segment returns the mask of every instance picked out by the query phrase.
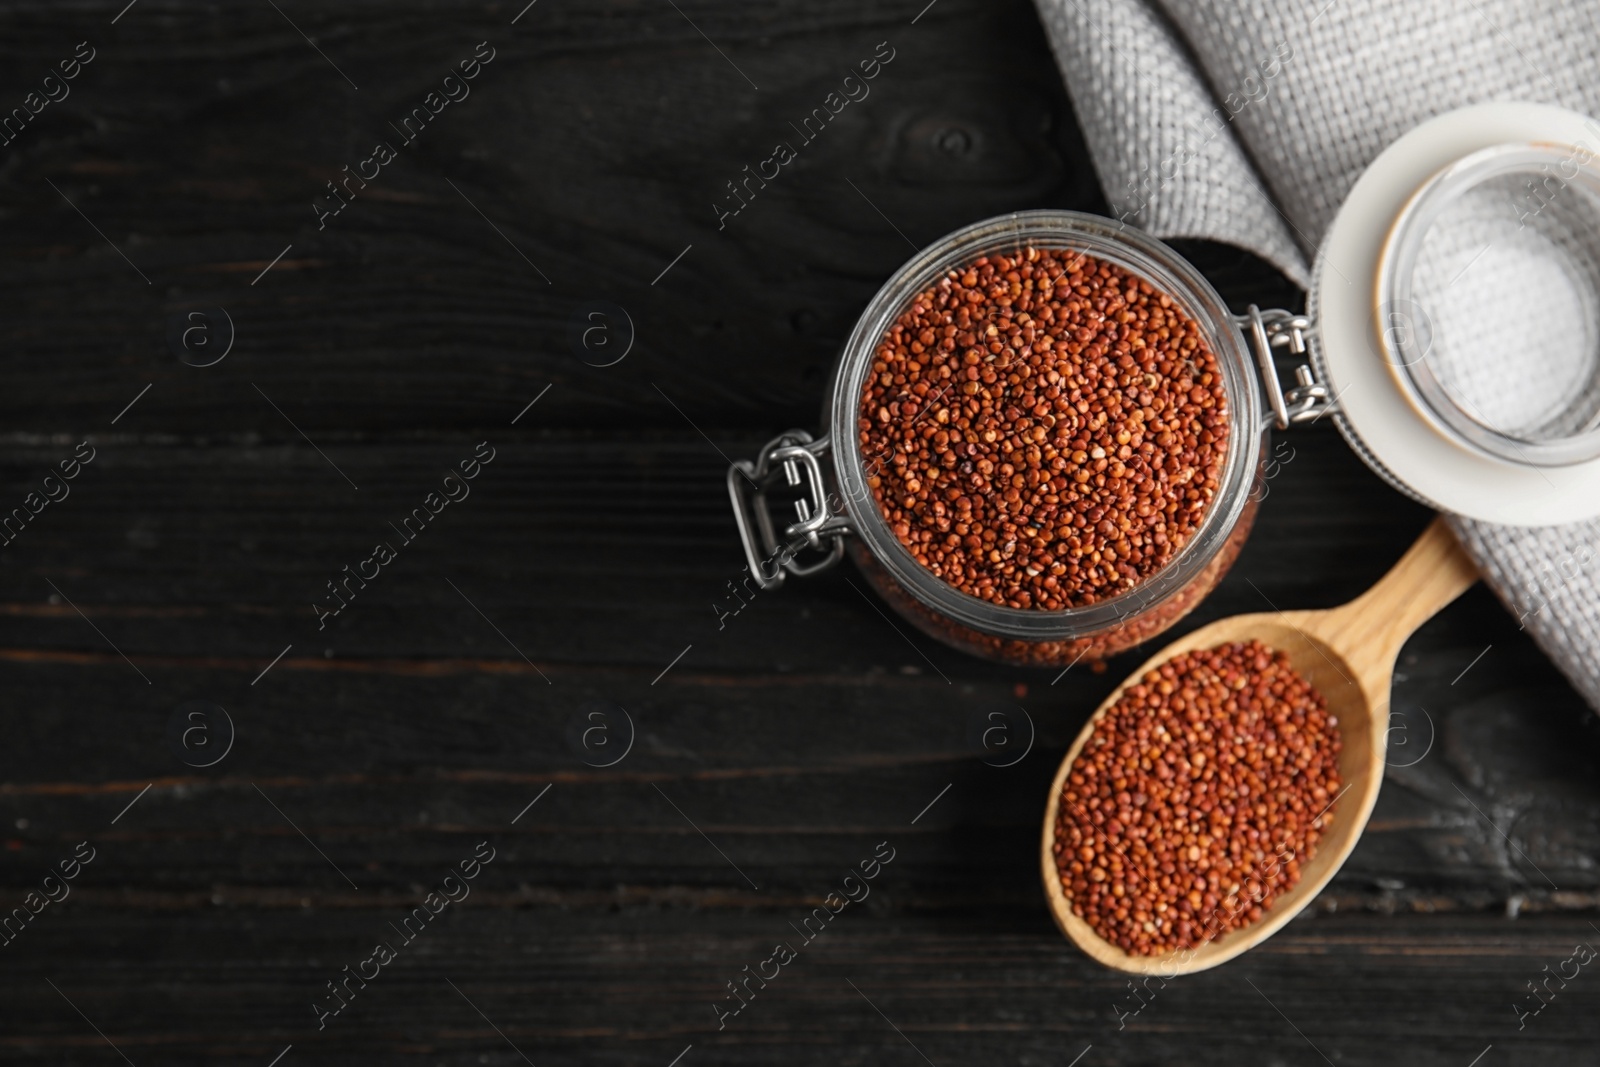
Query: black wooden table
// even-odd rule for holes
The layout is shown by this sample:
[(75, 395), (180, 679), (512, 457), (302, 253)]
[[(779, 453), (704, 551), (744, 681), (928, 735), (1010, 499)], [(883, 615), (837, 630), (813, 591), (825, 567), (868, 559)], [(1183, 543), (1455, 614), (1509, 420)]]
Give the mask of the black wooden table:
[[(742, 563), (722, 483), (726, 465), (784, 427), (815, 426), (830, 359), (875, 288), (915, 249), (963, 223), (1021, 207), (1105, 208), (1035, 16), (1023, 0), (769, 3), (545, 0), (507, 3), (37, 0), (0, 5), (0, 108), (13, 109), (0, 151), (0, 326), (5, 340), (0, 509), (17, 508), (0, 551), (0, 674), (5, 700), (0, 901), (12, 917), (0, 949), (0, 1062), (24, 1064), (890, 1064), (1397, 1063), (1454, 1067), (1593, 1062), (1600, 978), (1572, 961), (1579, 943), (1600, 945), (1596, 720), (1488, 592), (1476, 588), (1425, 627), (1402, 652), (1389, 780), (1365, 839), (1314, 908), (1252, 954), (1139, 999), (1056, 934), (1041, 900), (1036, 852), (1044, 794), (1061, 752), (1134, 656), (1101, 673), (1006, 670), (947, 650), (885, 617), (847, 568), (755, 598), (724, 618)], [(1335, 605), (1375, 581), (1430, 518), (1378, 481), (1325, 424), (1297, 433), (1238, 566), (1183, 628), (1239, 611)], [(876, 79), (733, 216), (728, 192), (862, 61), (889, 52)], [(1285, 283), (1241, 254), (1191, 249), (1231, 300), (1293, 301)], [(862, 900), (805, 943), (799, 921), (873, 855), (892, 855)], [(972, 745), (974, 720), (1023, 707), (1037, 730), (1013, 766)], [(730, 992), (785, 940), (801, 951), (734, 1016)]]

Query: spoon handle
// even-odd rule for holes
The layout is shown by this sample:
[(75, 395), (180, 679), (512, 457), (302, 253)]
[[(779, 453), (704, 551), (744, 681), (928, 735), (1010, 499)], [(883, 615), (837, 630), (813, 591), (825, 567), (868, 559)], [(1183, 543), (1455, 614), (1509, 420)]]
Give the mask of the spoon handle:
[(1387, 574), (1361, 596), (1332, 612), (1330, 621), (1343, 633), (1342, 645), (1348, 660), (1362, 675), (1370, 690), (1387, 690), (1388, 677), (1400, 647), (1414, 631), (1478, 580), (1479, 573), (1441, 516), (1436, 518)]

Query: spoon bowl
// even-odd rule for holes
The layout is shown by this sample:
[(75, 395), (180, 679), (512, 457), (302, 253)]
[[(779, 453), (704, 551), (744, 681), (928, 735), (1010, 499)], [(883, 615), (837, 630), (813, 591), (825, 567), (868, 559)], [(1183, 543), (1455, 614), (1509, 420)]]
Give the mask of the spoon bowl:
[[(1042, 839), (1042, 875), (1051, 913), (1062, 932), (1096, 961), (1119, 971), (1167, 977), (1204, 970), (1227, 961), (1271, 936), (1314, 899), (1349, 856), (1368, 820), (1382, 783), (1388, 724), (1388, 698), (1396, 654), (1413, 631), (1477, 580), (1477, 571), (1442, 520), (1437, 518), (1387, 575), (1358, 599), (1332, 610), (1256, 613), (1218, 620), (1169, 644), (1135, 671), (1096, 709), (1070, 748), (1055, 777), (1047, 803)], [(1276, 898), (1258, 921), (1208, 940), (1196, 948), (1149, 956), (1132, 955), (1103, 938), (1074, 910), (1061, 882), (1054, 849), (1060, 799), (1073, 763), (1103, 717), (1128, 688), (1175, 655), (1253, 639), (1287, 655), (1293, 668), (1322, 694), (1341, 734), (1340, 775), (1342, 784), (1311, 860), (1302, 864), (1300, 882)]]

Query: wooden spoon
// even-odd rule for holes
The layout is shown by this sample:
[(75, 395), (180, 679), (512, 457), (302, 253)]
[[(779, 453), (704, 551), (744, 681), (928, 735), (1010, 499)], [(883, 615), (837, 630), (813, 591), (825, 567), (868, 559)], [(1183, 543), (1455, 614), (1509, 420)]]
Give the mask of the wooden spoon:
[[(1395, 566), (1379, 582), (1356, 600), (1332, 610), (1258, 613), (1218, 620), (1172, 643), (1141, 666), (1098, 707), (1066, 755), (1052, 785), (1045, 814), (1041, 851), (1043, 881), (1053, 916), (1064, 934), (1098, 962), (1124, 972), (1169, 976), (1205, 970), (1229, 960), (1269, 937), (1312, 901), (1350, 854), (1371, 814), (1383, 777), (1391, 680), (1397, 653), (1412, 632), (1478, 580), (1477, 571), (1441, 518), (1435, 520)], [(1176, 654), (1253, 639), (1287, 654), (1294, 668), (1321, 692), (1342, 733), (1340, 772), (1344, 785), (1310, 863), (1303, 864), (1301, 882), (1275, 900), (1259, 921), (1216, 938), (1199, 948), (1151, 956), (1132, 956), (1100, 936), (1074, 912), (1061, 884), (1054, 849), (1059, 800), (1070, 769), (1099, 721), (1129, 686)]]

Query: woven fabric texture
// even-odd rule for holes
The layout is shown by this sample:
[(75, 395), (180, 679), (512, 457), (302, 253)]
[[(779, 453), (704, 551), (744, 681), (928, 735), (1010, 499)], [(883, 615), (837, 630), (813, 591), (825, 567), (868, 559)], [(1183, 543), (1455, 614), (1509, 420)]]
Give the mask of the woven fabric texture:
[[(1224, 0), (1036, 0), (1113, 214), (1160, 237), (1203, 237), (1253, 250), (1305, 287), (1319, 242), (1357, 178), (1384, 147), (1427, 118), (1470, 104), (1505, 100), (1550, 103), (1600, 117), (1600, 4), (1593, 0), (1283, 0), (1229, 3)], [(1595, 709), (1600, 712), (1600, 520), (1542, 529), (1500, 526), (1454, 517), (1452, 525), (1496, 592)], [(1540, 349), (1513, 335), (1504, 371), (1474, 364), (1462, 382), (1469, 391), (1502, 408), (1488, 414), (1514, 422), (1537, 421), (1558, 389), (1543, 375), (1526, 389), (1530, 362), (1545, 376), (1563, 371), (1535, 362)], [(1487, 284), (1477, 278), (1462, 293)]]

